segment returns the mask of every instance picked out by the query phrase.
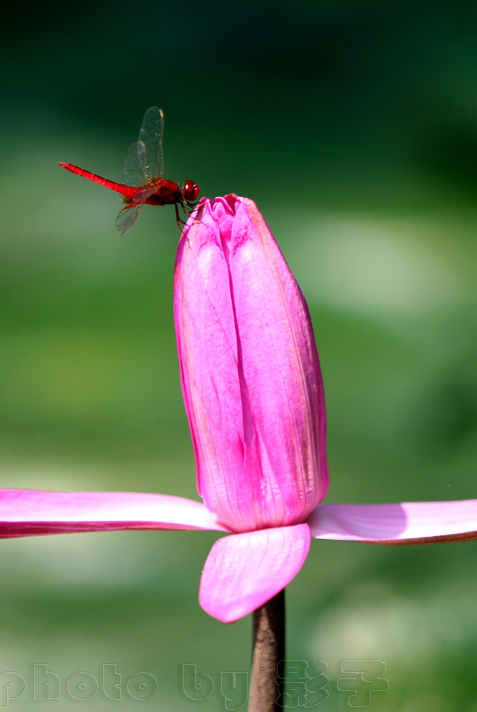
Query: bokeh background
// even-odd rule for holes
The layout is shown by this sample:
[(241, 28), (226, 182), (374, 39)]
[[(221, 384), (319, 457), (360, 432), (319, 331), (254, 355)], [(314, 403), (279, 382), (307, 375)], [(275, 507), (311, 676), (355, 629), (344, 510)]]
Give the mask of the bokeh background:
[[(173, 180), (194, 179), (208, 197), (234, 192), (255, 199), (271, 227), (309, 302), (324, 374), (329, 428), (330, 502), (382, 502), (477, 498), (477, 5), (460, 1), (294, 0), (133, 4), (124, 2), (34, 3), (29, 0), (2, 9), (1, 36), (0, 156), (1, 241), (0, 246), (0, 486), (9, 487), (161, 492), (196, 498), (194, 458), (181, 397), (172, 317), (172, 277), (178, 233), (172, 208), (146, 208), (132, 230), (120, 239), (114, 226), (119, 196), (59, 169), (58, 160), (67, 161), (117, 180), (146, 108), (157, 104), (165, 110), (165, 176)], [(16, 710), (85, 709), (223, 710), (219, 673), (249, 670), (251, 619), (227, 627), (208, 617), (196, 603), (201, 568), (216, 534), (134, 532), (54, 537), (0, 542), (0, 674), (9, 670), (25, 677), (26, 691), (7, 706)], [(316, 541), (302, 571), (288, 589), (288, 658), (327, 662), (329, 696), (319, 708), (331, 712), (348, 709), (347, 695), (336, 688), (342, 659), (379, 659), (385, 661), (390, 690), (372, 695), (370, 709), (385, 712), (475, 712), (477, 708), (477, 543), (418, 547), (383, 547)], [(80, 703), (67, 693), (67, 679), (80, 670), (99, 678), (102, 664), (115, 664), (122, 675), (122, 700), (111, 701), (100, 691)], [(215, 681), (214, 692), (203, 702), (187, 698), (182, 685), (182, 664), (195, 664)], [(46, 664), (61, 680), (61, 700), (33, 699), (33, 664)], [(159, 690), (149, 701), (133, 700), (125, 683), (138, 670), (156, 676)]]

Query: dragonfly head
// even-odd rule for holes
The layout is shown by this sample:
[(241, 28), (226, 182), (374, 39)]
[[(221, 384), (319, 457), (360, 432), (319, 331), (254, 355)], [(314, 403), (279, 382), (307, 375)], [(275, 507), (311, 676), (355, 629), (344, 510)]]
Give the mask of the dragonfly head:
[(200, 187), (191, 180), (186, 180), (181, 190), (182, 197), (187, 201), (193, 201), (197, 199), (199, 195), (200, 191)]

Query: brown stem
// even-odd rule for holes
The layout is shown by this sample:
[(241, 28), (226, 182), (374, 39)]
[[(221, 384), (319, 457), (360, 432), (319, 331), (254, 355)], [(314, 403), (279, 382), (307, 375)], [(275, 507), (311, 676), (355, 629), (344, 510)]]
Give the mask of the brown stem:
[(285, 590), (282, 591), (254, 612), (253, 623), (253, 647), (249, 702), (249, 712), (277, 712), (282, 709), (277, 703), (279, 691), (276, 680), (278, 672), (276, 667), (285, 657)]

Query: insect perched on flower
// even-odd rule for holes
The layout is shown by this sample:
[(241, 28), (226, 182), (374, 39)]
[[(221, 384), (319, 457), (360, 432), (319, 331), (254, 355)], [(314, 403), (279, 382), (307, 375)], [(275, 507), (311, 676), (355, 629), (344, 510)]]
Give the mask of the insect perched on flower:
[(174, 203), (177, 223), (181, 229), (178, 207), (179, 203), (189, 218), (189, 210), (195, 207), (194, 201), (198, 198), (200, 191), (199, 185), (188, 179), (181, 188), (178, 184), (163, 178), (164, 170), (164, 163), (162, 146), (164, 119), (163, 111), (157, 107), (151, 107), (146, 111), (140, 129), (138, 141), (130, 145), (120, 183), (113, 182), (69, 163), (60, 162), (61, 166), (72, 172), (91, 180), (123, 195), (123, 201), (127, 205), (119, 212), (116, 222), (119, 234), (123, 235), (135, 222), (144, 204), (161, 206)]

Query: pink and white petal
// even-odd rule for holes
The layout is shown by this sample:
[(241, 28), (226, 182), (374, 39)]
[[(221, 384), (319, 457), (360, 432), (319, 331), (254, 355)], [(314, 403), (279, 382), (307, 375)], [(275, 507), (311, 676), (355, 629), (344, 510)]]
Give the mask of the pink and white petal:
[(0, 538), (80, 532), (122, 530), (179, 530), (190, 529), (228, 531), (216, 519), (202, 503), (178, 497), (165, 495), (115, 492), (50, 492), (46, 491), (5, 489), (0, 491)]
[(358, 504), (326, 505), (317, 506), (307, 520), (314, 538), (323, 539), (357, 541), (378, 544), (420, 544), (463, 541), (477, 539), (477, 499), (445, 502), (420, 502), (393, 504), (362, 505)]
[(203, 201), (198, 221), (190, 221), (181, 236), (177, 253), (174, 283), (174, 313), (182, 390), (196, 457), (198, 490), (208, 507), (237, 531), (255, 529), (255, 523), (252, 514), (252, 495), (244, 467), (244, 434), (241, 388), (237, 369), (238, 349), (228, 268), (217, 220), (231, 229), (236, 198), (231, 196), (216, 201), (214, 214), (209, 200)]
[(319, 362), (308, 306), (271, 232), (254, 202), (245, 198), (237, 209), (229, 245), (229, 267), (233, 288), (234, 314), (240, 349), (239, 367), (243, 381), (243, 409), (248, 415), (247, 428), (255, 434), (244, 441), (246, 472), (251, 482), (258, 527), (289, 525), (303, 521), (326, 494), (328, 485), (325, 445), (326, 432), (324, 395)]
[(202, 607), (207, 613), (224, 623), (234, 622), (255, 610), (285, 588), (301, 569), (308, 553), (311, 539), (310, 530), (306, 523), (293, 526), (258, 530), (234, 535), (220, 539), (214, 544), (205, 564), (200, 585), (199, 600)]

